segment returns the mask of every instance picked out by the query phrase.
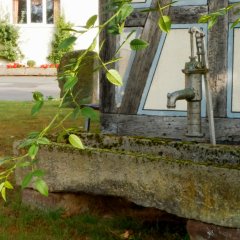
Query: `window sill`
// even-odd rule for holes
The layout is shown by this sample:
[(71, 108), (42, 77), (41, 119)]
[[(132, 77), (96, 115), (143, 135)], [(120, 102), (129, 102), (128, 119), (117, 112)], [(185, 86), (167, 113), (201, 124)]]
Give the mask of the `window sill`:
[(13, 24), (21, 28), (37, 28), (35, 27), (42, 28), (53, 28), (56, 26), (53, 24), (43, 24), (45, 23), (37, 24), (38, 23), (34, 24), (31, 23), (27, 24), (29, 23), (25, 24), (15, 24), (17, 23)]
[(12, 68), (0, 67), (0, 76), (56, 76), (57, 74), (57, 69), (55, 68), (46, 68), (46, 69), (38, 67), (30, 68), (23, 67), (21, 68)]

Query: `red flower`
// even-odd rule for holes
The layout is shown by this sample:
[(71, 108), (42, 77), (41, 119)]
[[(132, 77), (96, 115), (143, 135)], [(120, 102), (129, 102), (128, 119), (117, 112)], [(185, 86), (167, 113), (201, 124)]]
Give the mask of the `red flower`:
[(26, 67), (24, 65), (17, 63), (10, 63), (5, 66), (8, 68), (17, 68)]

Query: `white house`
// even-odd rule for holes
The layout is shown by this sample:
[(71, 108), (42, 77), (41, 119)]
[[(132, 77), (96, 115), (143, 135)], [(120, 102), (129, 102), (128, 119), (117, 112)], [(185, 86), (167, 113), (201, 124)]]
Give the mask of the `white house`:
[[(72, 23), (76, 26), (83, 26), (89, 17), (95, 14), (98, 14), (98, 0), (90, 0), (86, 1), (80, 0), (0, 0), (0, 17), (8, 16), (9, 21), (19, 27), (20, 35), (19, 46), (25, 57), (22, 62), (24, 63), (28, 60), (35, 60), (38, 65), (48, 63), (46, 58), (49, 54), (54, 33), (54, 23), (60, 14), (64, 14), (66, 20)], [(92, 31), (79, 38), (74, 49), (83, 49), (87, 47), (96, 33), (96, 31)]]

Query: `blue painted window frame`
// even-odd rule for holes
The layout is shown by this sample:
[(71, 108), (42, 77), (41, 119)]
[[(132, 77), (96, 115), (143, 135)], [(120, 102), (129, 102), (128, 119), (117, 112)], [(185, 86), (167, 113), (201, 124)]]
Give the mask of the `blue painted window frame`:
[(240, 112), (236, 112), (232, 111), (232, 106), (233, 88), (233, 68), (234, 54), (233, 49), (234, 51), (234, 29), (240, 28), (240, 25), (237, 26), (233, 28), (231, 28), (231, 24), (229, 24), (229, 28), (228, 43), (228, 72), (227, 91), (227, 116), (230, 118), (240, 118)]
[[(138, 115), (145, 115), (166, 116), (187, 116), (187, 111), (173, 110), (155, 110), (157, 109), (149, 110), (150, 109), (145, 110), (144, 108), (148, 95), (158, 63), (160, 59), (161, 55), (163, 49), (167, 34), (166, 33), (162, 33), (161, 37), (152, 65), (150, 69), (145, 87), (142, 96), (140, 104), (138, 110)], [(171, 30), (172, 29), (188, 29), (194, 26), (196, 26), (199, 28), (203, 28), (204, 31), (206, 35), (206, 39), (208, 38), (207, 31), (207, 24), (172, 24)], [(201, 115), (202, 117), (206, 117), (206, 105), (205, 90), (204, 81), (202, 81), (203, 85), (202, 86), (202, 91), (203, 95), (201, 107), (202, 111), (201, 110)], [(183, 66), (187, 60), (183, 59)]]
[[(121, 90), (125, 91), (126, 86), (127, 82), (127, 80), (129, 77), (130, 72), (137, 52), (132, 50), (130, 55), (129, 64), (127, 67), (125, 74), (122, 79), (123, 85), (118, 87), (117, 85), (115, 88), (115, 105), (116, 103), (117, 107), (120, 107), (122, 102), (122, 97), (116, 93)], [(143, 28), (141, 27), (126, 27), (125, 29), (130, 32), (134, 30), (136, 31), (136, 38), (140, 38), (141, 35), (143, 31)], [(116, 68), (118, 68), (118, 61), (116, 64)]]
[(151, 6), (152, 0), (145, 0), (145, 2), (143, 3), (138, 2), (140, 3), (132, 3), (133, 8), (149, 8)]
[(192, 6), (203, 5), (207, 5), (208, 1), (209, 0), (191, 0), (191, 2), (190, 2), (187, 0), (179, 0), (179, 1), (173, 4), (173, 6)]
[[(208, 1), (209, 0), (193, 0), (190, 2), (187, 0), (179, 0), (179, 2), (174, 3), (173, 6), (192, 6), (203, 5), (207, 5)], [(152, 0), (145, 0), (145, 2), (143, 3), (132, 3), (132, 6), (135, 8), (147, 8), (151, 6)]]

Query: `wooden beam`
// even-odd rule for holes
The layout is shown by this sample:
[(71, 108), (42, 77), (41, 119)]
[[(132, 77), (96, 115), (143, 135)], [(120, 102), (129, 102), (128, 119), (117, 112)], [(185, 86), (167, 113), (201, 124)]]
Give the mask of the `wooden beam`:
[[(227, 53), (228, 31), (228, 16), (222, 16), (209, 32), (208, 43), (209, 72), (210, 86), (213, 92), (213, 96), (214, 116), (217, 117), (227, 117), (227, 58), (228, 54)], [(228, 0), (209, 0), (209, 12), (213, 12), (221, 8), (228, 6)]]
[(180, 24), (184, 24), (197, 23), (199, 18), (203, 15), (208, 14), (208, 6), (179, 6), (175, 7), (171, 7), (169, 13), (171, 17), (173, 23)]
[(12, 10), (13, 12), (13, 23), (16, 24), (18, 23), (18, 16), (19, 2), (18, 0), (13, 0), (13, 6), (12, 4), (13, 8)]
[[(158, 46), (161, 35), (159, 28), (157, 23), (159, 18), (159, 13), (155, 11), (150, 12), (144, 28), (141, 38), (149, 43), (149, 47), (147, 49), (137, 52), (130, 73), (122, 103), (118, 113), (132, 114), (136, 114), (139, 106), (142, 95), (153, 60)], [(168, 4), (172, 0), (163, 0), (162, 5)], [(153, 6), (156, 6), (158, 0), (153, 0)], [(168, 8), (164, 9), (164, 14), (168, 14)]]
[(144, 27), (148, 16), (148, 13), (144, 13), (139, 10), (134, 10), (134, 12), (128, 17), (126, 22), (125, 27)]
[[(101, 70), (99, 74), (100, 84), (100, 108), (101, 112), (106, 113), (112, 113), (116, 111), (115, 102), (115, 86), (109, 82), (106, 78), (106, 74), (104, 70)], [(102, 58), (104, 62), (105, 62), (109, 61), (114, 55), (116, 51), (117, 37), (114, 35), (108, 34), (106, 30), (105, 30), (101, 32), (100, 37), (100, 44), (104, 41), (105, 41), (104, 46), (100, 53), (101, 60)], [(108, 0), (100, 0), (99, 3), (99, 16), (100, 24), (104, 23), (111, 15), (112, 14), (105, 10), (107, 5)], [(112, 65), (108, 65), (108, 68), (114, 67), (113, 63)]]
[[(103, 124), (102, 127), (102, 132), (120, 135), (134, 136), (157, 137), (172, 138), (170, 139), (189, 141), (205, 142), (209, 142), (209, 129), (208, 122), (206, 118), (202, 118), (202, 129), (204, 134), (204, 138), (190, 138), (186, 136), (187, 122), (186, 117), (162, 117), (158, 116), (136, 115), (110, 114), (104, 114), (101, 116)], [(240, 123), (239, 119), (219, 118), (215, 118), (216, 134), (217, 142), (222, 143), (240, 143)]]
[(60, 15), (60, 0), (54, 0), (54, 23), (56, 23)]

